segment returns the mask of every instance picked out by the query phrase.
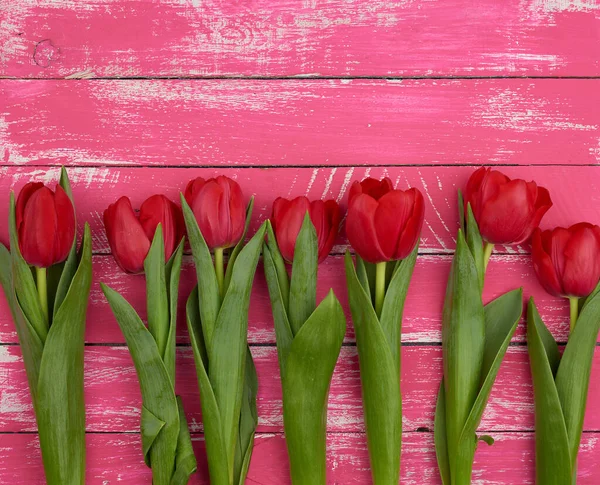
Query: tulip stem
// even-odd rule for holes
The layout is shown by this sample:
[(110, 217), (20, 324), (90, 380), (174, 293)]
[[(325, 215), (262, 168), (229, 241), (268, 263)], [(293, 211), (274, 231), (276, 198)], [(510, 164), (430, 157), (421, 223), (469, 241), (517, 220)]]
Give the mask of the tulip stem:
[(578, 318), (579, 308), (579, 298), (575, 297), (569, 297), (570, 309), (570, 333), (574, 330), (576, 322)]
[(484, 272), (486, 270), (495, 245), (491, 243), (487, 242), (484, 245), (484, 256), (483, 254), (484, 262)]
[(383, 306), (384, 299), (385, 295), (386, 275), (386, 267), (387, 263), (385, 262), (376, 263), (376, 269), (375, 292), (375, 308), (377, 316), (380, 317)]
[(46, 268), (35, 267), (36, 273), (36, 283), (38, 294), (38, 296), (43, 313), (45, 317), (46, 321), (48, 321), (48, 306), (47, 283), (47, 272)]
[(214, 252), (215, 256), (215, 271), (221, 297), (223, 296), (224, 284), (224, 248), (216, 248)]

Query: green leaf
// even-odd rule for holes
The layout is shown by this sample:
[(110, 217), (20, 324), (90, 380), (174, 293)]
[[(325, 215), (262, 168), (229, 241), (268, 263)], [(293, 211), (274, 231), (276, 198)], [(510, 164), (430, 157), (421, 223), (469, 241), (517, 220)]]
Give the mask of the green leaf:
[(292, 331), (295, 336), (304, 323), (313, 312), (316, 306), (317, 269), (318, 263), (318, 242), (315, 228), (307, 211), (303, 223), (295, 243), (294, 256), (292, 267), (292, 275), (290, 283), (290, 290), (288, 315)]
[[(365, 422), (372, 473), (374, 483), (397, 483), (399, 478), (402, 429), (402, 404), (400, 386), (399, 364), (392, 353), (388, 339), (378, 319), (369, 297), (358, 279), (350, 254), (346, 252), (345, 263), (349, 303), (355, 330), (359, 360)], [(398, 272), (397, 276), (402, 277), (403, 272)]]
[(466, 240), (473, 257), (477, 269), (478, 279), (480, 287), (480, 291), (483, 291), (484, 280), (485, 276), (485, 267), (484, 254), (483, 241), (479, 231), (478, 226), (473, 214), (472, 209), (470, 204), (467, 204), (467, 217), (466, 236)]
[(492, 446), (495, 442), (494, 438), (492, 436), (488, 435), (481, 435), (477, 437), (478, 441), (481, 441), (485, 442), (488, 446)]
[(446, 427), (446, 417), (445, 396), (443, 377), (441, 382), (436, 405), (434, 425), (434, 439), (438, 468), (442, 482), (442, 485), (451, 485), (450, 468), (450, 462), (448, 454)]
[(445, 395), (447, 444), (452, 480), (454, 481), (457, 470), (459, 453), (461, 453), (461, 435), (479, 391), (485, 347), (485, 317), (476, 265), (461, 230), (459, 230), (455, 255), (453, 260), (447, 288), (443, 314), (442, 331)]
[[(180, 427), (178, 407), (172, 383), (160, 355), (156, 342), (135, 311), (127, 301), (118, 293), (102, 283), (102, 289), (107, 299), (124, 335), (138, 375), (144, 407), (148, 411), (141, 416), (147, 419), (152, 416), (151, 422), (142, 423), (142, 429), (147, 431), (151, 429), (157, 430), (156, 419), (165, 423), (154, 439), (149, 451), (153, 475), (153, 485), (169, 484), (174, 471), (177, 443)], [(144, 439), (148, 441), (152, 438), (146, 433)]]
[(281, 289), (278, 278), (276, 266), (272, 256), (272, 249), (265, 243), (263, 246), (263, 259), (265, 272), (265, 276), (267, 281), (273, 316), (277, 344), (277, 348), (280, 371), (283, 375), (285, 368), (286, 362), (293, 339), (293, 334), (289, 322)]
[(242, 401), (247, 345), (248, 312), (252, 285), (266, 229), (264, 223), (237, 257), (233, 270), (230, 284), (219, 312), (213, 335), (213, 353), (209, 355), (209, 365), (208, 374), (219, 410), (228, 459), (228, 469), (233, 470), (236, 445), (238, 439), (240, 412)]
[(224, 293), (226, 292), (230, 282), (232, 274), (233, 267), (236, 259), (240, 252), (243, 248), (245, 244), (245, 239), (251, 220), (253, 209), (254, 201), (254, 197), (252, 196), (247, 206), (246, 211), (246, 216), (244, 230), (242, 236), (240, 240), (231, 252), (228, 259), (227, 264), (224, 280)]
[(181, 201), (188, 236), (192, 250), (196, 270), (199, 289), (198, 295), (199, 299), (199, 309), (202, 322), (202, 330), (207, 352), (209, 359), (212, 355), (213, 343), (213, 335), (221, 303), (220, 291), (211, 254), (209, 249), (201, 233), (197, 222), (193, 213), (182, 194)]
[(35, 282), (30, 268), (23, 258), (20, 251), (19, 246), (16, 226), (15, 205), (14, 193), (11, 192), (9, 214), (9, 226), (11, 254), (14, 292), (18, 303), (19, 304), (25, 318), (37, 334), (42, 343), (45, 342), (49, 327), (49, 323), (42, 309), (39, 299)]
[(220, 414), (219, 410), (208, 375), (206, 364), (207, 360), (201, 325), (197, 285), (188, 298), (186, 306), (186, 314), (188, 329), (192, 346), (201, 398), (201, 405), (204, 428), (204, 432), (210, 479), (211, 485), (231, 485), (230, 483), (227, 454)]
[[(357, 277), (360, 283), (372, 303), (373, 301), (373, 296), (371, 293), (369, 278), (365, 264), (364, 260), (357, 255), (356, 256), (356, 269)], [(345, 254), (350, 254), (347, 250)]]
[(289, 302), (289, 288), (290, 284), (285, 262), (279, 250), (272, 226), (270, 221), (267, 219), (267, 243), (276, 273), (282, 299), (282, 301), (286, 314), (287, 314)]
[(197, 464), (193, 449), (190, 435), (185, 414), (182, 403), (181, 398), (177, 395), (177, 402), (179, 414), (180, 429), (178, 438), (176, 454), (175, 471), (171, 480), (170, 485), (186, 485), (190, 477), (197, 469)]
[(458, 202), (459, 222), (460, 226), (459, 227), (463, 232), (464, 233), (466, 231), (465, 222), (464, 197), (461, 191), (462, 190), (458, 190)]
[(258, 380), (256, 370), (249, 347), (247, 346), (244, 388), (240, 416), (238, 443), (236, 448), (234, 472), (234, 484), (243, 485), (248, 471), (253, 448), (255, 431), (258, 423), (258, 415), (256, 402), (258, 389)]
[(412, 276), (418, 252), (418, 243), (409, 256), (397, 264), (386, 292), (382, 309), (380, 321), (381, 327), (388, 343), (391, 355), (396, 367), (397, 374), (400, 375), (400, 360), (401, 338), (402, 318), (405, 301), (409, 286)]
[(588, 392), (592, 362), (600, 325), (600, 293), (597, 293), (592, 299), (587, 302), (578, 318), (574, 329), (570, 335), (556, 374), (556, 387), (563, 411), (569, 442), (569, 451), (571, 459), (571, 469), (574, 469), (580, 442)]
[(145, 464), (149, 467), (151, 467), (151, 462), (150, 451), (154, 443), (160, 432), (166, 423), (156, 416), (143, 405), (142, 404), (141, 415), (141, 427), (140, 425), (141, 433), (142, 447)]
[(552, 360), (556, 358), (553, 351), (549, 354), (545, 342), (548, 338), (541, 335), (549, 333), (538, 313), (532, 297), (529, 302), (528, 311), (527, 337), (531, 371), (533, 380), (535, 409), (536, 453), (536, 483), (547, 485), (570, 485), (572, 468), (569, 450), (569, 439), (559, 396), (554, 380)]
[(163, 358), (164, 364), (174, 386), (175, 384), (175, 360), (177, 317), (177, 313), (181, 264), (184, 245), (184, 238), (180, 243), (165, 266), (165, 277), (167, 284), (167, 291), (169, 302), (169, 314), (170, 320), (167, 341)]
[(169, 305), (165, 272), (165, 259), (164, 242), (161, 224), (158, 224), (148, 253), (144, 261), (144, 267), (146, 283), (147, 313), (148, 329), (154, 338), (158, 348), (161, 359), (164, 358), (169, 332), (170, 322)]
[(82, 246), (82, 259), (61, 305), (58, 309), (45, 343), (40, 365), (39, 377), (37, 387), (37, 401), (36, 416), (38, 425), (40, 442), (47, 482), (51, 485), (83, 484), (85, 479), (85, 415), (83, 373), (84, 367), (84, 341), (86, 314), (92, 277), (91, 232), (86, 223)]
[(303, 325), (295, 337), (288, 356), (286, 370), (282, 378), (284, 426), (293, 483), (297, 485), (312, 485), (326, 482), (326, 423), (328, 395), (332, 376), (345, 334), (345, 318), (342, 308), (331, 290), (328, 295), (315, 310)]

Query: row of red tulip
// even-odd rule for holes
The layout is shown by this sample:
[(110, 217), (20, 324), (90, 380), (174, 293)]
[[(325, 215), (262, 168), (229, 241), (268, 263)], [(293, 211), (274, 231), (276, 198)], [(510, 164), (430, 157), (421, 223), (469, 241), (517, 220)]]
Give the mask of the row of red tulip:
[[(470, 203), (484, 241), (493, 244), (520, 244), (532, 238), (532, 254), (535, 271), (543, 286), (553, 295), (568, 297), (584, 297), (592, 291), (600, 277), (600, 227), (585, 223), (543, 232), (536, 228), (552, 204), (548, 190), (531, 182), (511, 180), (499, 171), (481, 168), (469, 178), (465, 193), (465, 203)], [(413, 249), (418, 239), (424, 217), (423, 195), (415, 187), (405, 191), (394, 189), (388, 177), (380, 181), (368, 178), (351, 186), (346, 224), (346, 231), (350, 244), (364, 260), (374, 263), (405, 258)], [(71, 201), (59, 185), (54, 192), (40, 183), (29, 183), (21, 191), (17, 201), (16, 214), (21, 250), (26, 261), (35, 267), (49, 267), (66, 259), (75, 233), (75, 215)], [(170, 257), (185, 232), (180, 206), (162, 195), (153, 195), (142, 204), (137, 216), (128, 197), (122, 197), (104, 211), (104, 221), (108, 239), (113, 254), (120, 267), (128, 273), (140, 273), (157, 225), (162, 223), (166, 258)], [(245, 216), (245, 204), (240, 186), (229, 177), (220, 176), (206, 180), (198, 178), (189, 182), (184, 193), (210, 249), (233, 247), (242, 236)], [(272, 222), (282, 254), (287, 261), (293, 260), (294, 246), (304, 215), (308, 211), (317, 231), (320, 262), (330, 253), (343, 216), (335, 200), (309, 201), (305, 196), (291, 200), (279, 198), (273, 202)]]

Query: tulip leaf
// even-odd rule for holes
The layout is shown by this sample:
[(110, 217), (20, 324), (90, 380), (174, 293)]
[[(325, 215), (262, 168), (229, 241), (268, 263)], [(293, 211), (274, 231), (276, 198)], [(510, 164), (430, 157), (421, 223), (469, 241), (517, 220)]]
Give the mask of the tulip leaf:
[(182, 257), (184, 246), (184, 238), (180, 243), (165, 266), (165, 279), (168, 286), (167, 288), (169, 308), (169, 315), (170, 319), (168, 331), (167, 341), (163, 357), (163, 361), (169, 375), (174, 385), (175, 382), (175, 360), (177, 316), (180, 276)]
[[(110, 305), (124, 336), (135, 366), (140, 385), (145, 412), (142, 414), (145, 445), (150, 441), (149, 456), (145, 461), (152, 465), (153, 483), (157, 485), (169, 484), (174, 470), (178, 437), (180, 428), (179, 411), (172, 383), (161, 357), (156, 342), (135, 311), (127, 301), (118, 293), (102, 283), (102, 289)], [(153, 438), (147, 432), (158, 429), (158, 434)], [(164, 426), (158, 428), (157, 421), (164, 422)]]
[(445, 396), (447, 446), (450, 459), (450, 468), (453, 481), (456, 472), (457, 458), (461, 450), (461, 435), (479, 391), (485, 345), (485, 316), (482, 302), (477, 270), (473, 256), (468, 247), (462, 231), (459, 229), (455, 255), (453, 260), (447, 288), (442, 321), (442, 332)]
[(536, 443), (536, 483), (547, 485), (564, 485), (571, 484), (571, 473), (572, 467), (569, 449), (569, 441), (563, 411), (554, 379), (554, 369), (558, 355), (558, 349), (554, 340), (542, 321), (531, 297), (529, 302), (528, 311), (527, 339), (534, 390)]
[[(281, 373), (285, 371), (287, 357), (294, 337), (289, 323), (281, 288), (275, 263), (273, 259), (271, 247), (277, 243), (273, 243), (270, 247), (266, 242), (263, 246), (263, 256), (265, 276), (268, 284), (268, 288), (271, 304), (276, 336), (277, 348), (279, 364)], [(285, 277), (287, 280), (287, 273)]]
[(178, 438), (176, 453), (175, 471), (171, 480), (170, 485), (187, 485), (189, 478), (197, 469), (197, 464), (185, 415), (181, 399), (178, 395), (177, 400), (179, 415), (180, 428)]
[(364, 260), (357, 254), (355, 257), (356, 259), (356, 269), (357, 277), (360, 283), (368, 297), (372, 303), (372, 296), (370, 285), (369, 278)]
[(197, 279), (199, 287), (198, 295), (199, 299), (199, 309), (202, 322), (202, 330), (208, 356), (210, 361), (212, 355), (213, 343), (213, 335), (221, 302), (220, 291), (211, 254), (209, 249), (201, 233), (196, 219), (183, 194), (181, 194), (181, 203), (188, 236), (192, 250), (197, 275)]
[(442, 485), (451, 485), (450, 466), (447, 443), (446, 426), (446, 415), (445, 392), (443, 378), (438, 393), (438, 395), (435, 412), (434, 427), (434, 439), (438, 468), (442, 482)]
[(464, 198), (461, 190), (458, 190), (458, 204), (459, 224), (459, 228), (464, 232), (466, 232), (465, 221), (465, 220)]
[(37, 334), (43, 344), (46, 339), (49, 327), (49, 323), (42, 309), (39, 299), (35, 282), (30, 268), (23, 258), (20, 251), (16, 226), (15, 203), (14, 193), (11, 192), (10, 198), (9, 219), (10, 246), (12, 250), (11, 256), (13, 277), (12, 278), (16, 300), (20, 306), (26, 321), (28, 321)]
[(254, 197), (251, 197), (246, 209), (246, 216), (244, 228), (242, 235), (239, 242), (236, 245), (231, 252), (228, 259), (224, 279), (224, 292), (226, 292), (230, 282), (232, 274), (233, 267), (236, 259), (239, 253), (243, 248), (245, 244), (245, 239), (251, 220), (253, 210), (254, 202)]
[(230, 485), (227, 454), (219, 408), (208, 376), (207, 365), (208, 361), (204, 344), (200, 315), (198, 292), (198, 287), (196, 286), (187, 300), (186, 313), (188, 329), (192, 346), (201, 398), (201, 407), (203, 419), (206, 450), (211, 484), (216, 485)]
[(307, 211), (302, 226), (296, 240), (292, 268), (292, 276), (290, 282), (290, 290), (288, 316), (293, 334), (297, 334), (304, 323), (313, 312), (316, 306), (317, 269), (318, 263), (318, 244), (316, 231)]
[(326, 423), (328, 395), (332, 376), (345, 334), (345, 318), (342, 308), (331, 290), (327, 296), (304, 323), (294, 338), (287, 360), (286, 370), (282, 377), (284, 417), (284, 426), (292, 476), (295, 483), (313, 484), (326, 483)]
[(252, 284), (266, 229), (264, 224), (240, 252), (233, 269), (230, 284), (219, 312), (213, 335), (213, 353), (209, 355), (209, 377), (220, 413), (228, 459), (228, 468), (233, 469), (236, 445), (239, 431), (240, 412), (243, 392), (247, 345), (248, 314)]
[(240, 414), (239, 433), (235, 456), (234, 473), (234, 482), (243, 485), (249, 466), (253, 448), (255, 431), (258, 423), (258, 415), (256, 402), (258, 389), (258, 380), (256, 370), (249, 347), (247, 345), (246, 358), (245, 377), (241, 411)]
[(278, 286), (279, 285), (282, 302), (285, 311), (287, 314), (289, 302), (289, 277), (284, 260), (277, 245), (277, 243), (270, 220), (267, 220), (267, 244), (276, 274)]
[(563, 410), (565, 423), (569, 440), (569, 451), (571, 459), (571, 469), (574, 469), (582, 431), (593, 357), (600, 328), (600, 293), (597, 293), (592, 299), (587, 302), (577, 320), (575, 327), (571, 333), (566, 346), (555, 378), (557, 391)]
[(402, 316), (409, 285), (411, 280), (418, 252), (418, 243), (409, 256), (395, 265), (395, 269), (393, 275), (386, 292), (381, 314), (380, 321), (381, 327), (386, 337), (393, 361), (394, 361), (398, 375), (400, 375), (400, 359)]
[(86, 316), (92, 277), (92, 264), (91, 235), (89, 225), (86, 224), (82, 244), (82, 259), (62, 303), (58, 309), (44, 345), (37, 387), (37, 399), (36, 416), (38, 425), (40, 442), (47, 482), (51, 484), (83, 484), (85, 477), (85, 415), (83, 377), (84, 361), (84, 340)]
[(466, 240), (473, 257), (477, 271), (480, 288), (480, 292), (483, 291), (484, 280), (485, 276), (485, 263), (483, 241), (473, 214), (471, 205), (467, 203), (467, 215)]
[(495, 442), (494, 438), (492, 436), (488, 435), (479, 435), (477, 438), (478, 441), (482, 441), (486, 443), (488, 446), (492, 446)]
[(144, 261), (144, 268), (146, 280), (146, 288), (147, 310), (148, 329), (152, 335), (157, 345), (162, 360), (165, 354), (169, 332), (170, 322), (169, 308), (165, 270), (165, 255), (162, 225), (158, 224), (148, 253)]
[[(378, 318), (368, 295), (359, 281), (349, 252), (345, 256), (345, 264), (349, 303), (355, 330), (360, 370), (365, 422), (372, 473), (374, 483), (397, 483), (399, 478), (402, 429), (402, 404), (400, 388), (399, 359), (400, 348), (394, 353), (391, 348), (391, 343)], [(393, 283), (397, 288), (392, 292), (400, 294), (402, 282)], [(399, 271), (394, 278), (406, 275), (405, 271)], [(411, 258), (407, 258), (406, 270), (410, 267)], [(387, 318), (391, 319), (393, 311), (389, 309)], [(392, 294), (389, 298), (401, 296)], [(395, 323), (400, 327), (400, 321)]]

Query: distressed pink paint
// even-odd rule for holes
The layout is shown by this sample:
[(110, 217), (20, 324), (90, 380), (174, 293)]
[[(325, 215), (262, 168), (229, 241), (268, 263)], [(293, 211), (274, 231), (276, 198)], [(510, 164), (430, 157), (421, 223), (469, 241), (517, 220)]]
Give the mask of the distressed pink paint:
[[(318, 76), (323, 75), (348, 76), (549, 75), (593, 76), (599, 74), (600, 40), (600, 15), (596, 1), (526, 0), (517, 2), (441, 0), (423, 2), (372, 0), (334, 0), (297, 2), (290, 0), (258, 0), (250, 3), (186, 0), (170, 2), (103, 0), (88, 4), (73, 0), (38, 3), (33, 1), (7, 2), (0, 25), (0, 47), (3, 51), (0, 75), (24, 77), (109, 76)], [(34, 58), (35, 46), (47, 39), (51, 40), (60, 54), (47, 63)]]
[(594, 79), (465, 79), (461, 80), (206, 80), (0, 81), (0, 160), (14, 164), (117, 165), (200, 166), (340, 165), (509, 164), (594, 164), (600, 162), (600, 92)]

